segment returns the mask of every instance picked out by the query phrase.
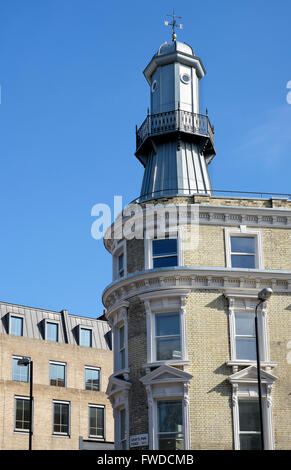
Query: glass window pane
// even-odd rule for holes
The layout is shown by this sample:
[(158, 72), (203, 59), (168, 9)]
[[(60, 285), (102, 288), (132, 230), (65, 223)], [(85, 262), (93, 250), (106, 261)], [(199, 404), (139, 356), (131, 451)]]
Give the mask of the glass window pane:
[(162, 255), (175, 254), (177, 253), (177, 239), (163, 239), (159, 240), (153, 240), (153, 256), (158, 256)]
[(65, 365), (59, 364), (50, 364), (50, 385), (62, 387), (66, 386), (65, 385)]
[(28, 382), (29, 380), (29, 365), (24, 366), (26, 365), (20, 366), (18, 364), (18, 358), (13, 358), (12, 367), (12, 380), (17, 381)]
[(236, 338), (236, 358), (242, 360), (256, 360), (256, 342), (255, 338), (245, 338), (240, 337)]
[(54, 417), (53, 428), (53, 432), (57, 433), (68, 434), (69, 430), (69, 405), (64, 403), (54, 403)]
[(15, 429), (22, 430), (29, 430), (30, 421), (29, 416), (30, 402), (29, 400), (21, 399), (16, 399), (15, 404), (16, 408), (15, 413)]
[(240, 431), (260, 431), (260, 421), (259, 408), (259, 404), (258, 400), (239, 400), (239, 425)]
[(235, 324), (236, 334), (238, 335), (242, 335), (255, 336), (255, 315), (251, 313), (246, 313), (236, 312), (235, 315)]
[(240, 434), (240, 449), (243, 450), (261, 450), (261, 435), (259, 434)]
[(178, 438), (176, 434), (172, 435), (159, 436), (159, 450), (184, 450), (184, 443), (183, 434), (181, 438)]
[(10, 334), (18, 336), (23, 336), (23, 319), (18, 317), (15, 317), (11, 316), (10, 323), (11, 321), (10, 328), (11, 326), (11, 330)]
[(58, 324), (54, 323), (47, 322), (46, 325), (46, 340), (58, 342)]
[(253, 237), (240, 237), (232, 236), (231, 239), (231, 249), (232, 253), (255, 253), (255, 238)]
[(120, 352), (120, 368), (123, 369), (125, 368), (125, 349), (122, 349)]
[(89, 424), (90, 428), (89, 431), (89, 435), (101, 438), (105, 437), (104, 436), (104, 408), (89, 406)]
[(99, 383), (100, 371), (97, 369), (85, 369), (85, 389), (88, 390), (99, 391)]
[(175, 312), (172, 313), (167, 313), (157, 314), (155, 315), (156, 323), (156, 336), (180, 335), (180, 317), (179, 313)]
[(157, 347), (157, 360), (162, 360), (181, 359), (181, 348), (180, 337), (174, 338), (157, 338), (156, 349)]
[(244, 268), (255, 269), (255, 256), (253, 255), (231, 255), (231, 261), (232, 267), (237, 268)]
[(153, 263), (153, 268), (166, 267), (174, 266), (178, 266), (178, 258), (175, 254), (175, 256), (164, 257), (158, 258), (154, 258)]
[(182, 401), (158, 401), (158, 433), (166, 432), (183, 433), (182, 408)]
[(90, 347), (92, 347), (92, 331), (88, 329), (81, 328), (81, 332), (80, 345)]
[(119, 347), (120, 349), (124, 347), (125, 345), (125, 341), (124, 326), (123, 326), (119, 328)]

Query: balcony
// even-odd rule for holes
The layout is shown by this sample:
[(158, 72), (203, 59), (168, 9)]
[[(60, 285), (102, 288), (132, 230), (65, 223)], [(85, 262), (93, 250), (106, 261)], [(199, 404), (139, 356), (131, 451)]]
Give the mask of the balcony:
[(200, 136), (205, 142), (204, 153), (208, 155), (215, 155), (214, 144), (214, 129), (211, 125), (208, 116), (177, 109), (172, 111), (156, 114), (148, 115), (138, 130), (136, 128), (136, 155), (139, 154), (143, 145), (149, 137), (163, 135), (178, 132), (194, 136)]

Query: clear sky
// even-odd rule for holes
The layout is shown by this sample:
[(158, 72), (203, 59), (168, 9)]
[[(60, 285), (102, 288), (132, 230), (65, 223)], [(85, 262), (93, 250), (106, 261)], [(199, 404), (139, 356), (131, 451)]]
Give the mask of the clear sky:
[(103, 313), (101, 295), (105, 286), (111, 282), (111, 260), (102, 243), (91, 238), (91, 208), (98, 203), (113, 204), (113, 195), (122, 195), (125, 204), (139, 195), (143, 173), (142, 166), (135, 157), (135, 126), (143, 121), (149, 101), (149, 87), (141, 73), (162, 42), (170, 41), (170, 29), (162, 24), (173, 7), (182, 18), (183, 30), (178, 32), (178, 39), (190, 44), (205, 66), (207, 74), (201, 83), (201, 113), (208, 107), (211, 123), (215, 125), (217, 154), (210, 166), (213, 189), (291, 193), (291, 104), (287, 103), (287, 82), (291, 86), (291, 44), (290, 33), (291, 1), (250, 0), (158, 1), (149, 0), (145, 2), (129, 0), (105, 2), (94, 0), (1, 0), (0, 5), (0, 74), (1, 94), (0, 117), (0, 218), (0, 300), (55, 310), (66, 309), (73, 313), (96, 317)]

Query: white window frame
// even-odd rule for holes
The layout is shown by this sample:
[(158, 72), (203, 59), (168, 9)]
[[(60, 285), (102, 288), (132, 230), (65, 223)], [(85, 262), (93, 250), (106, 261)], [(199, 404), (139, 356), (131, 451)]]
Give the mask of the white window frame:
[[(146, 270), (150, 269), (154, 269), (153, 266), (153, 240), (162, 240), (167, 237), (160, 237), (154, 238), (154, 234), (148, 234), (148, 236), (144, 241), (144, 250), (145, 268)], [(178, 226), (178, 230), (173, 231), (169, 231), (169, 236), (166, 238), (173, 239), (177, 239), (177, 256), (178, 260), (177, 267), (182, 266), (184, 262), (183, 257), (183, 249), (182, 238), (183, 228)], [(170, 269), (173, 267), (165, 267), (163, 268), (154, 268), (157, 269)]]
[[(106, 440), (106, 419), (105, 412), (106, 414), (106, 409), (105, 405), (100, 405), (88, 403), (88, 438), (94, 440), (98, 441), (102, 441), (102, 442)], [(96, 408), (103, 409), (103, 436), (101, 437), (102, 436), (91, 435), (90, 432), (90, 408)]]
[[(162, 293), (158, 291), (141, 295), (140, 298), (144, 302), (146, 311), (147, 333), (147, 362), (146, 366), (154, 364), (159, 365), (166, 363), (173, 364), (181, 364), (188, 363), (187, 339), (186, 334), (186, 297), (190, 290), (180, 289), (164, 290)], [(156, 357), (155, 324), (155, 314), (160, 313), (171, 313), (177, 311), (180, 315), (180, 329), (181, 351), (181, 359), (161, 360), (157, 361)]]
[[(71, 416), (71, 404), (69, 401), (57, 400), (53, 400), (52, 403), (53, 404), (52, 409), (52, 436), (63, 437), (70, 437)], [(54, 429), (54, 405), (56, 404), (61, 404), (68, 405), (68, 433), (59, 432), (55, 432)]]
[[(14, 379), (13, 376), (13, 361), (14, 359), (18, 360), (23, 359), (24, 356), (13, 355), (12, 358), (12, 374), (11, 372), (12, 381), (18, 382), (29, 383), (30, 371), (30, 363), (26, 366), (18, 366), (22, 368), (27, 367), (28, 379), (27, 381), (19, 381)], [(30, 360), (31, 358), (27, 356), (24, 357), (26, 357)]]
[(157, 401), (182, 400), (184, 446), (184, 450), (190, 450), (190, 423), (189, 400), (189, 388), (190, 382), (193, 377), (192, 375), (182, 370), (167, 364), (163, 364), (156, 368), (152, 371), (143, 376), (140, 380), (145, 387), (147, 395), (148, 403), (149, 440), (149, 450), (157, 450), (158, 446), (157, 438), (158, 434), (157, 409)]
[[(154, 315), (153, 334), (154, 338), (153, 345), (153, 356), (156, 362), (165, 362), (179, 360), (183, 360), (182, 355), (182, 349), (181, 324), (182, 320), (181, 319), (181, 315), (180, 310), (176, 310), (178, 311), (163, 311), (155, 312)], [(170, 338), (172, 337), (179, 337), (180, 340), (181, 356), (180, 358), (172, 359), (158, 360), (157, 357), (157, 338)], [(166, 315), (168, 314), (177, 314), (179, 318), (180, 334), (178, 335), (168, 335), (160, 336), (158, 337), (156, 333), (156, 321), (157, 315)]]
[[(260, 270), (264, 269), (263, 257), (262, 242), (262, 235), (261, 231), (248, 229), (246, 226), (241, 225), (239, 228), (225, 228), (225, 238), (226, 260), (226, 267), (234, 269), (256, 269)], [(255, 268), (232, 268), (231, 255), (232, 254), (231, 249), (231, 236), (240, 237), (251, 237), (255, 239)]]
[[(261, 440), (261, 431), (241, 431), (240, 428), (239, 409), (241, 401), (250, 402), (254, 400), (255, 401), (258, 403), (258, 408), (259, 406), (259, 402), (257, 398), (249, 398), (251, 399), (243, 398), (239, 398), (238, 401), (238, 432), (239, 446), (240, 444), (240, 436), (244, 434), (250, 434), (259, 435)], [(265, 407), (266, 405), (265, 400), (262, 400), (263, 416), (265, 413)]]
[[(228, 298), (229, 302), (228, 312), (229, 320), (230, 344), (230, 349), (231, 357), (228, 365), (236, 366), (243, 365), (248, 365), (256, 363), (256, 360), (241, 359), (237, 359), (236, 354), (236, 338), (235, 315), (236, 312), (244, 313), (252, 313), (255, 317), (255, 308), (258, 302), (257, 297), (253, 294), (248, 294), (243, 292), (235, 294), (230, 292), (225, 292), (225, 296)], [(267, 303), (262, 303), (258, 309), (258, 328), (260, 336), (259, 340), (260, 358), (263, 365), (272, 365), (270, 362), (270, 353), (268, 332), (267, 313)]]
[[(60, 322), (55, 320), (51, 320), (46, 318), (45, 321), (45, 340), (54, 343), (54, 342), (56, 343), (60, 342)], [(57, 325), (57, 339), (56, 341), (47, 339), (47, 323)]]
[[(20, 314), (11, 312), (10, 314), (9, 312), (9, 334), (11, 334), (13, 336), (23, 337), (26, 336), (25, 333), (25, 318), (23, 314)], [(14, 317), (22, 320), (22, 335), (14, 335), (11, 333), (11, 329), (12, 317), (14, 318)]]
[[(110, 324), (112, 328), (113, 336), (113, 348), (114, 370), (114, 375), (119, 375), (123, 374), (125, 380), (128, 380), (128, 375), (129, 371), (128, 366), (128, 329), (127, 310), (130, 304), (126, 301), (122, 301), (110, 312), (108, 316)], [(124, 325), (125, 345), (125, 368), (123, 369), (120, 368), (119, 355), (119, 328)]]
[[(66, 388), (67, 386), (67, 363), (58, 361), (50, 360), (49, 363), (49, 386), (53, 386), (52, 387), (56, 386), (62, 388)], [(50, 366), (52, 365), (63, 366), (64, 368), (64, 386), (54, 385), (51, 384), (51, 371)]]
[(182, 425), (183, 429), (181, 434), (183, 434), (184, 448), (183, 450), (186, 450), (187, 446), (185, 436), (185, 422), (186, 418), (185, 413), (186, 409), (183, 402), (183, 398), (181, 397), (174, 398), (172, 397), (166, 398), (168, 397), (165, 397), (154, 400), (153, 414), (154, 420), (154, 437), (155, 441), (154, 448), (159, 451), (159, 444), (158, 413), (158, 404), (159, 402), (180, 401), (181, 403), (182, 417)]
[[(16, 428), (16, 401), (19, 400), (24, 400), (28, 402), (30, 402), (30, 398), (26, 396), (21, 396), (18, 395), (14, 396), (14, 432), (17, 433), (29, 434), (29, 429), (25, 430), (27, 429)], [(33, 419), (33, 408), (32, 411), (32, 424), (34, 420)]]
[[(91, 348), (93, 348), (93, 328), (90, 326), (79, 324), (78, 327), (78, 338), (79, 346)], [(91, 345), (89, 346), (81, 344), (81, 332), (82, 328), (84, 330), (89, 330), (91, 333), (90, 338), (91, 336)]]
[[(123, 241), (119, 243), (118, 243), (116, 247), (112, 253), (112, 265), (113, 281), (119, 280), (120, 279), (124, 279), (127, 275), (127, 257), (126, 240)], [(123, 253), (123, 276), (120, 275), (119, 268), (119, 258)]]
[(89, 366), (85, 365), (84, 370), (84, 389), (88, 391), (94, 391), (96, 390), (88, 389), (86, 387), (86, 370), (90, 370), (99, 371), (99, 390), (97, 390), (98, 392), (101, 391), (101, 367), (93, 366)]
[[(240, 438), (239, 415), (239, 406), (238, 401), (241, 399), (258, 399), (258, 390), (257, 381), (254, 377), (254, 370), (256, 374), (257, 372), (256, 366), (252, 365), (239, 371), (228, 377), (228, 378), (232, 385), (232, 401), (233, 411), (232, 415), (233, 419), (234, 445), (235, 450), (240, 450)], [(266, 450), (273, 450), (274, 446), (273, 424), (272, 413), (272, 386), (277, 377), (266, 371), (261, 370), (262, 390), (263, 419), (264, 427), (264, 442)]]

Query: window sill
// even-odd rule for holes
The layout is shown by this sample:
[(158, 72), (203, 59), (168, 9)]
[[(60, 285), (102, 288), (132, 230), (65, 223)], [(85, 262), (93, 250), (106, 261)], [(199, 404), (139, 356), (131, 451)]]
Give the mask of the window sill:
[(70, 435), (56, 434), (54, 434), (53, 432), (52, 437), (61, 438), (65, 438), (69, 439), (71, 437)]
[(166, 360), (164, 361), (157, 361), (144, 364), (143, 363), (143, 368), (160, 367), (158, 366), (165, 365), (189, 365), (191, 361), (187, 360)]
[[(254, 360), (232, 360), (227, 362), (226, 361), (226, 365), (232, 367), (247, 366), (256, 365), (258, 361)], [(262, 367), (271, 368), (277, 367), (278, 363), (276, 362), (272, 362), (260, 361), (260, 363)]]

